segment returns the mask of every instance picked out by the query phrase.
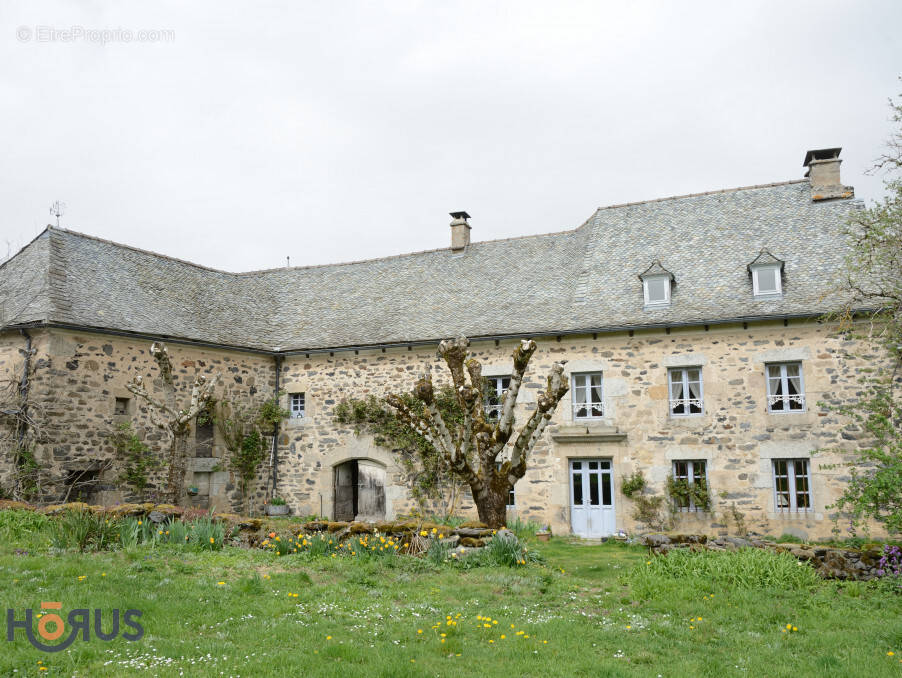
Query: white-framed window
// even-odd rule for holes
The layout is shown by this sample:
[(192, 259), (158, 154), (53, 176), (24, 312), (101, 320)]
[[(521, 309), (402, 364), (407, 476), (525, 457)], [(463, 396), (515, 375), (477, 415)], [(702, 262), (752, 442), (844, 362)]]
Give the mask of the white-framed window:
[(502, 407), (503, 395), (510, 385), (511, 376), (489, 376), (484, 378), (485, 382), (484, 408), (487, 419), (493, 420), (497, 420), (500, 415)]
[(751, 267), (753, 283), (753, 292), (754, 296), (774, 296), (782, 294), (782, 285), (781, 266), (778, 264), (759, 264)]
[[(697, 484), (702, 484), (707, 489), (706, 460), (675, 460), (673, 463), (673, 477), (675, 481), (683, 481), (691, 488)], [(704, 510), (704, 507), (698, 507), (690, 492), (690, 496), (673, 496), (675, 507), (678, 511), (685, 512), (695, 512), (700, 510)]]
[(650, 275), (643, 278), (644, 298), (645, 306), (662, 306), (669, 305), (671, 301), (671, 277), (668, 275)]
[(805, 411), (805, 396), (801, 362), (766, 364), (767, 378), (767, 399), (768, 411), (774, 413), (796, 412)]
[(789, 513), (806, 512), (811, 510), (811, 487), (809, 471), (809, 461), (805, 459), (773, 459), (775, 503), (775, 513)]
[(668, 372), (669, 384), (669, 408), (672, 416), (691, 416), (703, 414), (702, 367), (681, 367), (679, 368), (670, 368)]
[(571, 375), (571, 383), (573, 418), (578, 420), (603, 418), (604, 413), (603, 390), (603, 378), (601, 372), (575, 374)]
[(289, 394), (289, 404), (290, 418), (295, 419), (303, 418), (306, 416), (305, 405), (305, 393), (301, 392), (297, 393), (293, 393)]

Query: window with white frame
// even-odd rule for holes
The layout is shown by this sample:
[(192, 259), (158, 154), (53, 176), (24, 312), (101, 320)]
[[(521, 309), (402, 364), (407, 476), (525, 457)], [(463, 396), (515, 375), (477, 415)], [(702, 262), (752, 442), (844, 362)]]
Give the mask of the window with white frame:
[(679, 491), (675, 492), (673, 498), (676, 510), (684, 512), (693, 512), (706, 509), (704, 506), (697, 506), (696, 495), (693, 490), (699, 490), (707, 491), (706, 460), (675, 460), (673, 464), (673, 476), (675, 484), (679, 486)]
[(602, 418), (604, 414), (603, 389), (602, 372), (574, 374), (571, 377), (571, 385), (573, 412), (574, 419), (595, 419)]
[(645, 306), (662, 306), (669, 305), (671, 300), (671, 277), (668, 275), (653, 275), (643, 278), (644, 295)]
[(672, 416), (686, 416), (701, 415), (703, 411), (702, 373), (701, 367), (683, 367), (681, 368), (671, 368), (668, 373), (669, 381), (669, 408)]
[(751, 267), (753, 283), (753, 292), (755, 296), (773, 296), (782, 294), (781, 266), (778, 264), (759, 264)]
[(789, 513), (806, 512), (811, 510), (811, 495), (809, 469), (809, 461), (805, 459), (774, 459), (773, 464), (775, 500), (775, 512), (782, 513)]
[(510, 385), (511, 376), (489, 376), (484, 378), (485, 382), (484, 409), (487, 419), (496, 420), (500, 415), (502, 407), (503, 395)]
[(299, 393), (293, 393), (289, 394), (289, 407), (290, 417), (294, 419), (305, 418), (305, 393), (301, 392)]
[(766, 365), (767, 375), (767, 399), (768, 411), (773, 413), (796, 412), (805, 410), (805, 398), (801, 362), (770, 364)]

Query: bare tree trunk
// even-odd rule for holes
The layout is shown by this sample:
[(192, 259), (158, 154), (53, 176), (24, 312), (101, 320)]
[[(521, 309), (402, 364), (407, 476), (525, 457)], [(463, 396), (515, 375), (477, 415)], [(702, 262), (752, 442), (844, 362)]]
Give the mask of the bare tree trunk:
[(169, 456), (167, 485), (165, 495), (168, 501), (175, 505), (182, 505), (186, 503), (187, 496), (184, 489), (184, 483), (187, 471), (188, 446), (190, 429), (186, 428), (184, 430), (174, 433), (172, 439)]
[(492, 528), (500, 528), (506, 526), (506, 511), (509, 488), (493, 487), (487, 484), (478, 489), (473, 491), (473, 497), (476, 504), (478, 515), (481, 522)]

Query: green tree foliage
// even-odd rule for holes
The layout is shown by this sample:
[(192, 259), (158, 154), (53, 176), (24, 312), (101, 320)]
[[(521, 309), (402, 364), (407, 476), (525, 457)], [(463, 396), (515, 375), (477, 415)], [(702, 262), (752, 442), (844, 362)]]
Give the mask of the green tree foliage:
[(843, 494), (834, 506), (858, 525), (869, 519), (879, 521), (892, 533), (902, 533), (902, 175), (902, 104), (890, 101), (896, 129), (890, 139), (887, 153), (879, 159), (876, 168), (887, 171), (885, 186), (887, 195), (871, 207), (857, 213), (850, 222), (849, 234), (854, 245), (848, 260), (844, 287), (851, 293), (844, 320), (851, 320), (855, 309), (870, 308), (874, 313), (865, 338), (886, 357), (864, 373), (861, 380), (862, 389), (856, 402), (835, 408), (868, 436), (867, 446), (854, 452), (854, 459), (850, 466), (850, 480)]
[[(392, 451), (405, 473), (412, 496), (423, 512), (428, 512), (437, 506), (446, 517), (454, 512), (463, 485), (453, 474), (446, 460), (425, 437), (403, 421), (384, 399), (370, 395), (363, 399), (347, 399), (336, 405), (335, 418), (337, 423), (354, 427), (356, 433), (364, 432), (373, 435), (376, 444)], [(446, 385), (436, 391), (435, 402), (445, 420), (455, 426), (463, 423), (463, 413), (451, 386)], [(425, 405), (412, 393), (405, 393), (400, 396), (410, 409), (421, 409)]]

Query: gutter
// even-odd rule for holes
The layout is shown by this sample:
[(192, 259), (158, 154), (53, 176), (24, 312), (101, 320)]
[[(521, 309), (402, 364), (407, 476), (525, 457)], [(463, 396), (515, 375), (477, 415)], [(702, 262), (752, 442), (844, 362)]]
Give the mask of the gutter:
[[(248, 347), (187, 339), (156, 334), (141, 333), (72, 324), (36, 322), (22, 325), (9, 326), (9, 329), (22, 327), (56, 329), (87, 332), (106, 335), (167, 342), (176, 344), (270, 356), (280, 356), (284, 357), (315, 354), (435, 346), (447, 337), (424, 340), (401, 341), (316, 348), (305, 348), (281, 350)], [(667, 330), (678, 328), (716, 326), (732, 324), (798, 320), (820, 320), (830, 316), (829, 312), (774, 315), (742, 316), (723, 319), (630, 325), (613, 325), (598, 327), (575, 328), (530, 332), (468, 336), (469, 341), (498, 341), (503, 340), (569, 336), (591, 334), (605, 334), (662, 329)], [(853, 316), (874, 314), (875, 309), (862, 308), (851, 311)]]

